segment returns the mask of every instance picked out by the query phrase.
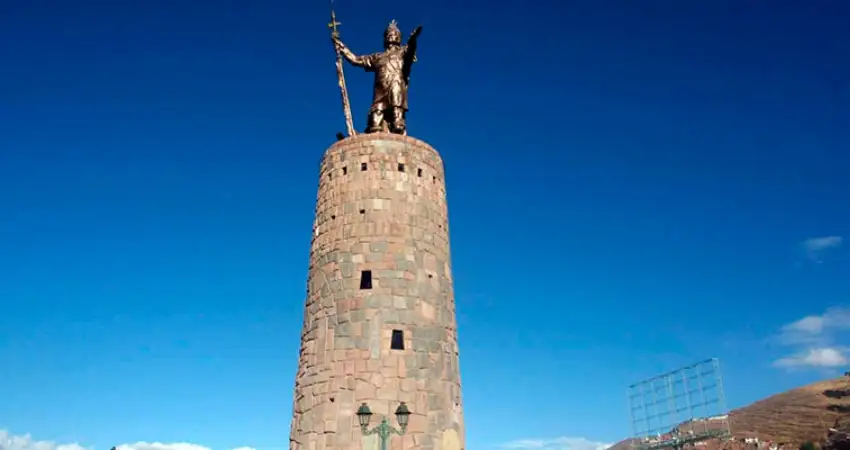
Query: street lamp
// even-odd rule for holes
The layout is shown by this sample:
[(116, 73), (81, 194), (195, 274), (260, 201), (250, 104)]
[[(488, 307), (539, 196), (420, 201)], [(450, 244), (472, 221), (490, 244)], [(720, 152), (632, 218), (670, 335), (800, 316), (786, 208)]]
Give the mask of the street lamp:
[(366, 403), (362, 403), (356, 412), (363, 435), (366, 436), (377, 434), (381, 441), (381, 450), (387, 450), (387, 444), (389, 439), (392, 434), (403, 435), (406, 431), (410, 414), (411, 414), (405, 403), (401, 402), (395, 412), (396, 417), (401, 429), (397, 429), (390, 425), (386, 417), (382, 417), (381, 423), (371, 430), (368, 428), (372, 413), (370, 409)]

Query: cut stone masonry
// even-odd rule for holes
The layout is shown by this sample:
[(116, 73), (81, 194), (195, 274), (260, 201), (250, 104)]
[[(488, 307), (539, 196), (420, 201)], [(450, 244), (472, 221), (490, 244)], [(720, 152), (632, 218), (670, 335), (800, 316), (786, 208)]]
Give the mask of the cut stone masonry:
[[(393, 412), (400, 402), (406, 402), (412, 413), (406, 435), (392, 437), (388, 447), (392, 450), (463, 450), (464, 435), (454, 298), (450, 262), (447, 209), (443, 163), (438, 153), (425, 142), (406, 136), (378, 133), (349, 137), (329, 147), (321, 163), (298, 372), (296, 376), (290, 448), (294, 450), (376, 450), (377, 439), (362, 437), (355, 413), (361, 402), (367, 402), (375, 415), (374, 426), (384, 414), (394, 423)], [(393, 333), (401, 334), (402, 349), (392, 349)]]

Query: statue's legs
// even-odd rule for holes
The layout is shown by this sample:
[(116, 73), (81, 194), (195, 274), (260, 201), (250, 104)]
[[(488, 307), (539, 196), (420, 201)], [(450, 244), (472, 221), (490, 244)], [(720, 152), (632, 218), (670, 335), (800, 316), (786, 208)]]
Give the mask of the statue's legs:
[(368, 122), (366, 133), (373, 133), (382, 131), (384, 119), (384, 113), (383, 109), (379, 108), (375, 108), (369, 111)]
[(373, 109), (369, 112), (368, 125), (365, 133), (385, 132), (387, 131), (396, 134), (406, 135), (406, 120), (405, 122), (406, 111), (400, 107), (391, 107), (386, 110), (378, 108)]
[(392, 107), (390, 113), (390, 130), (392, 133), (405, 135), (406, 131), (405, 112), (403, 108), (399, 107)]
[(402, 86), (401, 78), (397, 78), (388, 86), (387, 93), (387, 104), (386, 119), (390, 133), (406, 135), (405, 116), (405, 110), (401, 107), (404, 103), (405, 88)]

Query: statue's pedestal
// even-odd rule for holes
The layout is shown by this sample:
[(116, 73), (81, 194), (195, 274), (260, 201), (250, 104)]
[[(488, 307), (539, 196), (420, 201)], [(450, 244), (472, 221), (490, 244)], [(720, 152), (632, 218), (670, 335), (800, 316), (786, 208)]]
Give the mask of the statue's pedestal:
[(291, 439), (292, 449), (323, 450), (374, 450), (379, 440), (363, 439), (355, 413), (361, 403), (366, 402), (375, 415), (371, 426), (377, 425), (383, 415), (395, 423), (394, 410), (404, 401), (412, 412), (406, 435), (390, 437), (390, 450), (426, 449), (462, 450), (464, 434), (453, 287), (450, 263), (447, 210), (443, 162), (437, 151), (423, 141), (408, 136), (376, 133), (356, 135), (334, 143), (326, 152), (321, 162), (319, 189), (313, 233), (304, 326), (295, 391)]

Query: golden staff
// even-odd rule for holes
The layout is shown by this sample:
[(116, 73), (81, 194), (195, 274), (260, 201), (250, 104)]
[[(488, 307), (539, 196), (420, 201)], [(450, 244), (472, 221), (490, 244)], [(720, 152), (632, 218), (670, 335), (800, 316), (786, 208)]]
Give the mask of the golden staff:
[[(343, 110), (349, 137), (357, 134), (354, 128), (349, 99), (343, 71), (343, 59), (340, 50), (335, 46), (337, 59), (336, 60), (336, 67), (338, 78), (338, 84), (341, 90), (341, 94), (343, 106)], [(331, 0), (331, 21), (327, 26), (332, 29), (332, 37), (339, 39), (339, 32), (337, 28), (341, 23), (336, 21), (335, 14), (333, 7), (333, 0)]]

